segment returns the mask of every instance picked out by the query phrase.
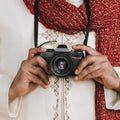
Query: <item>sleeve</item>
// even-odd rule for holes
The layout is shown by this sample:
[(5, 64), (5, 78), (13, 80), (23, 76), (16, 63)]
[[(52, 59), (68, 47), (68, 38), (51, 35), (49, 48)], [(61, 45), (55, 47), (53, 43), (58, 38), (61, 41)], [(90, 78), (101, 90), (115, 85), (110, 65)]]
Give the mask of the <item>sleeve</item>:
[(12, 82), (12, 79), (14, 79), (9, 76), (2, 74), (0, 74), (0, 115), (3, 116), (1, 115), (6, 116), (13, 118), (17, 117), (18, 114), (20, 110), (22, 100), (22, 96), (21, 98), (17, 98), (12, 102), (9, 104), (8, 97), (9, 89)]
[[(114, 90), (108, 89), (104, 87), (105, 96), (106, 108), (116, 110), (120, 110), (120, 92), (118, 92)], [(120, 77), (120, 67), (114, 67), (114, 68)]]

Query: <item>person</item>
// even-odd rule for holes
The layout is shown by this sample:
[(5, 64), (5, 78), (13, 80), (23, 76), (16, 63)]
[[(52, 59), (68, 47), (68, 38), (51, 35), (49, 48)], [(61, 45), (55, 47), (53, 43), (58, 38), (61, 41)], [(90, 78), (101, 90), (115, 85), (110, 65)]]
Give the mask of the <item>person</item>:
[[(82, 0), (52, 0), (54, 1), (46, 0), (39, 0), (39, 30), (38, 39), (39, 37), (38, 46), (48, 41), (52, 41), (45, 44), (41, 47), (34, 48), (33, 35), (33, 29), (34, 13), (33, 8), (34, 4), (34, 0), (2, 0), (0, 6), (0, 82), (0, 119), (3, 120), (70, 120), (105, 120), (119, 120), (120, 114), (120, 77), (119, 79), (120, 71), (120, 45), (119, 47), (120, 39), (120, 5), (119, 0), (90, 0), (91, 16), (91, 21), (90, 32), (87, 46), (83, 45), (84, 35), (82, 31), (86, 28), (87, 19), (85, 7), (85, 2)], [(38, 52), (42, 53), (46, 52), (46, 49), (51, 48), (56, 49), (59, 44), (65, 44), (71, 50), (81, 50), (86, 51), (89, 55), (83, 58), (75, 71), (75, 76), (69, 76), (61, 78), (51, 75), (48, 66), (48, 64), (44, 58), (40, 56), (34, 56)]]

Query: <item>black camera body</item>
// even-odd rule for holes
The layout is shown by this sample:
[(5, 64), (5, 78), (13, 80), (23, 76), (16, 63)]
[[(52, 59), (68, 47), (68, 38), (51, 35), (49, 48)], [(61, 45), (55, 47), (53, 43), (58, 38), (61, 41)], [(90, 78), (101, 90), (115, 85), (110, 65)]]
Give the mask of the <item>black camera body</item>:
[(46, 49), (48, 50), (44, 53), (38, 53), (35, 55), (40, 55), (42, 57), (47, 61), (51, 74), (56, 76), (59, 77), (65, 77), (69, 75), (74, 75), (74, 72), (81, 60), (83, 59), (84, 55), (83, 51), (81, 50), (77, 50), (73, 51), (68, 49), (66, 45), (62, 44), (61, 45), (57, 45), (59, 46), (55, 49)]

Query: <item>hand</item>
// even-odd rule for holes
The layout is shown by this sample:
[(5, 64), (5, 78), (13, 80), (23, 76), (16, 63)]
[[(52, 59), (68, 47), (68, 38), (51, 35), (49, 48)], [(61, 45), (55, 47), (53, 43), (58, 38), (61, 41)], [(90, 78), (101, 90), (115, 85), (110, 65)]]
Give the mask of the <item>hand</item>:
[(42, 57), (38, 56), (34, 56), (35, 53), (40, 52), (45, 52), (46, 50), (42, 48), (31, 48), (29, 51), (28, 59), (23, 61), (19, 70), (10, 88), (9, 93), (9, 102), (10, 102), (16, 98), (16, 97), (23, 96), (32, 91), (39, 86), (44, 87), (42, 88), (46, 88), (49, 83), (48, 75), (49, 73), (48, 67), (46, 62)]
[(105, 55), (103, 55), (100, 53), (96, 51), (90, 47), (84, 45), (78, 44), (76, 45), (74, 45), (73, 48), (74, 50), (78, 50), (80, 49), (87, 52), (89, 55), (84, 58), (83, 59), (80, 63), (78, 67), (75, 72), (76, 75), (75, 80), (84, 80), (91, 79), (95, 80), (100, 83), (104, 85), (106, 87), (112, 89), (120, 89), (120, 81), (118, 76), (110, 63)]

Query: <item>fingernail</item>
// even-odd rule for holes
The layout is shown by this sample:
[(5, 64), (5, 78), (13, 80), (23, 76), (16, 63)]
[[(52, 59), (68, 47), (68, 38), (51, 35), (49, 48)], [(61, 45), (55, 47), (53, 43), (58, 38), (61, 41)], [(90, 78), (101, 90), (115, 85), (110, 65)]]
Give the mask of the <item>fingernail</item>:
[(78, 81), (78, 77), (75, 77), (75, 81)]
[(77, 68), (75, 71), (75, 74), (79, 74), (79, 70)]
[(74, 48), (75, 48), (76, 45), (71, 46)]

